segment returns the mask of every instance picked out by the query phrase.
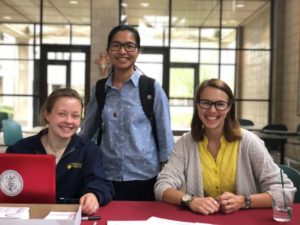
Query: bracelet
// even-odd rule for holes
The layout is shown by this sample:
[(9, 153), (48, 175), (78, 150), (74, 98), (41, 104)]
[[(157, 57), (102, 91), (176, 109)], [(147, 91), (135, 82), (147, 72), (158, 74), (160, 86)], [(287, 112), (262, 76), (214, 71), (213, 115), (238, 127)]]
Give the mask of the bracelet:
[(250, 195), (244, 195), (245, 199), (245, 209), (249, 209), (251, 205), (251, 199)]

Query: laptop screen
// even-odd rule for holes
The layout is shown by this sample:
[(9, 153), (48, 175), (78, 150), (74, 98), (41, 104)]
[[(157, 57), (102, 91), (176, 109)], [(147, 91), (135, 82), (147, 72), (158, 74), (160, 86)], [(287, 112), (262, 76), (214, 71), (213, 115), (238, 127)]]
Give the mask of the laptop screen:
[(55, 203), (56, 199), (56, 169), (55, 158), (53, 155), (33, 154), (4, 154), (0, 154), (0, 203)]

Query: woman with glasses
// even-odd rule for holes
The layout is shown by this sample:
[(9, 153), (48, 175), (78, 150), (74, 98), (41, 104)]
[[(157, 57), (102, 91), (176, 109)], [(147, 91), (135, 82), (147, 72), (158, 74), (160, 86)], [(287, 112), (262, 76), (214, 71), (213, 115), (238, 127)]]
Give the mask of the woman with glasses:
[[(270, 194), (270, 186), (274, 184), (280, 184), (280, 169), (273, 161), (264, 145), (263, 141), (254, 134), (249, 131), (240, 128), (235, 115), (235, 102), (233, 94), (228, 85), (220, 79), (211, 79), (203, 82), (198, 88), (195, 94), (193, 115), (191, 125), (191, 132), (186, 133), (179, 139), (171, 156), (168, 162), (158, 176), (157, 182), (155, 185), (155, 193), (156, 199), (170, 203), (180, 205), (197, 213), (207, 214), (212, 214), (220, 211), (224, 213), (231, 213), (240, 209), (272, 207), (272, 198)], [(284, 174), (283, 181), (285, 186), (293, 186), (292, 182)]]
[(162, 162), (167, 161), (173, 148), (173, 138), (170, 123), (170, 116), (168, 100), (161, 86), (155, 80), (154, 87), (154, 100), (153, 111), (155, 119), (157, 131), (158, 146), (156, 146), (150, 121), (144, 112), (141, 103), (139, 91), (139, 82), (142, 72), (136, 68), (135, 63), (140, 52), (140, 37), (138, 31), (133, 27), (126, 25), (119, 25), (111, 30), (108, 36), (107, 51), (112, 66), (107, 80), (105, 84), (106, 94), (104, 107), (101, 116), (98, 108), (96, 99), (95, 90), (91, 96), (91, 100), (87, 106), (85, 119), (82, 126), (81, 135), (88, 138), (92, 138), (99, 126), (100, 115), (102, 120), (101, 131), (101, 142), (100, 147), (103, 157), (103, 163), (108, 179), (111, 180), (115, 188), (115, 200), (154, 200), (154, 184)]

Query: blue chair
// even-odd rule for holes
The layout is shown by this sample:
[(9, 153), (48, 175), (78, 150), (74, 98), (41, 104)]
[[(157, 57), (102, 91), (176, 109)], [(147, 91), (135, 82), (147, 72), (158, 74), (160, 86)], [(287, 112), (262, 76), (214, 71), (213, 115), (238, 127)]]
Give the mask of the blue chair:
[(294, 185), (297, 189), (297, 193), (296, 191), (294, 201), (296, 203), (300, 203), (300, 172), (294, 168), (287, 166), (288, 165), (279, 164), (279, 166), (288, 177), (294, 184)]
[(13, 120), (9, 119), (4, 119), (6, 120), (2, 120), (3, 134), (4, 144), (8, 146), (15, 144), (18, 141), (23, 138), (21, 125), (17, 122)]

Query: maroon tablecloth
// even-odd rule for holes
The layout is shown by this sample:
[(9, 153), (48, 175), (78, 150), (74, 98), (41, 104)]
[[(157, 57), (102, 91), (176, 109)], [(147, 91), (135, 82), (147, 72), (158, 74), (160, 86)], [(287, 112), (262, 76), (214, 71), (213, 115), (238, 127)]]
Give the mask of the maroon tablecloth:
[[(281, 223), (277, 222), (272, 219), (272, 209), (258, 209), (240, 210), (237, 212), (230, 214), (219, 213), (211, 215), (207, 215), (197, 214), (174, 205), (160, 202), (127, 201), (113, 201), (101, 208), (96, 215), (100, 215), (101, 219), (97, 225), (106, 225), (108, 220), (146, 220), (152, 216), (168, 219), (189, 222), (209, 223), (213, 224), (226, 225), (282, 225), (286, 224), (291, 225), (300, 225), (300, 204), (294, 204), (293, 209), (293, 217), (291, 222), (287, 223)], [(93, 221), (86, 221), (81, 223), (84, 225), (93, 225)]]

